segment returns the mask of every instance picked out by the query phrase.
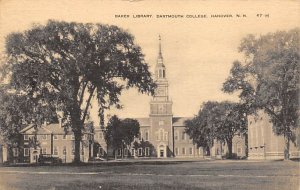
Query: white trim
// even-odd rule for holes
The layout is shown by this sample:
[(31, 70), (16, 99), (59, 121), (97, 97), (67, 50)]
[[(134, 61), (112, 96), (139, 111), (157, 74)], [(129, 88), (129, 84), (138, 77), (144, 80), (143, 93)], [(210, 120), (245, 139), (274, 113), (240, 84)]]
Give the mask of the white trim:
[(150, 156), (150, 149), (151, 148), (147, 147), (145, 149), (145, 156)]
[(138, 148), (138, 156), (142, 156), (143, 154), (143, 149), (142, 148)]
[[(59, 149), (58, 146), (55, 146), (53, 147), (53, 155), (59, 155)], [(57, 152), (57, 154), (55, 152)], [(55, 150), (56, 150), (56, 151)]]
[[(28, 134), (24, 134), (23, 139), (25, 140), (29, 140), (29, 135)], [(26, 138), (25, 139), (25, 137), (26, 137)]]
[(47, 148), (42, 148), (42, 154), (47, 154)]
[(135, 156), (135, 149), (133, 148), (131, 148), (131, 156)]
[[(24, 156), (29, 156), (30, 152), (30, 149), (28, 148), (24, 148)], [(26, 151), (26, 150), (27, 150), (28, 151)], [(27, 152), (27, 155), (26, 153)]]
[(18, 157), (19, 155), (19, 149), (17, 148), (13, 148), (13, 155), (14, 157)]

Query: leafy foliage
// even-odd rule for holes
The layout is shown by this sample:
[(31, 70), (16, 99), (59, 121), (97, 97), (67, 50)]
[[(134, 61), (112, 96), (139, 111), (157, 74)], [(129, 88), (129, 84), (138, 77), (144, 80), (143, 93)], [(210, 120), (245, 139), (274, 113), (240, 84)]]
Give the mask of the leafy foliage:
[[(99, 105), (99, 114), (101, 121), (101, 125), (103, 125), (104, 111), (114, 105), (118, 108), (122, 107), (119, 101), (119, 97), (123, 89), (135, 87), (142, 93), (154, 93), (155, 84), (152, 79), (140, 47), (134, 43), (134, 37), (119, 27), (99, 24), (86, 24), (73, 22), (69, 23), (50, 20), (45, 26), (37, 25), (31, 29), (22, 33), (13, 33), (6, 37), (6, 50), (8, 59), (5, 71), (10, 71), (4, 74), (11, 74), (11, 86), (19, 93), (25, 94), (28, 99), (36, 99), (44, 105), (47, 106), (55, 105), (57, 109), (63, 111), (63, 114), (66, 127), (71, 127), (75, 135), (75, 162), (80, 162), (80, 149), (79, 144), (84, 123), (89, 116), (89, 111), (92, 97), (96, 97)], [(11, 69), (6, 69), (8, 64)]]
[(186, 120), (186, 133), (189, 134), (195, 144), (199, 147), (211, 147), (215, 139), (222, 142), (226, 142), (228, 147), (229, 153), (229, 157), (233, 156), (232, 155), (232, 140), (234, 136), (238, 134), (242, 134), (246, 133), (247, 120), (243, 111), (242, 107), (237, 103), (227, 102), (227, 101), (219, 103), (210, 101), (203, 104), (202, 107), (197, 116), (190, 120)]
[(117, 148), (129, 147), (134, 140), (134, 138), (138, 137), (139, 135), (140, 130), (140, 126), (137, 120), (127, 118), (123, 120), (119, 119), (118, 117), (114, 115), (110, 119), (107, 125), (107, 128), (105, 132), (105, 140), (108, 146), (112, 147), (114, 151), (114, 153)]
[(267, 34), (258, 38), (253, 35), (248, 36), (242, 40), (239, 50), (245, 54), (246, 59), (246, 63), (235, 62), (230, 72), (230, 76), (223, 85), (223, 91), (229, 93), (237, 91), (240, 92), (240, 97), (243, 103), (253, 110), (262, 109), (268, 114), (273, 124), (273, 129), (276, 134), (285, 136), (286, 141), (285, 158), (288, 159), (289, 140), (295, 141), (295, 132), (299, 125), (299, 97), (300, 87), (299, 83), (300, 71), (300, 50), (299, 52), (300, 43), (299, 36), (300, 30), (297, 28), (287, 32), (283, 31)]

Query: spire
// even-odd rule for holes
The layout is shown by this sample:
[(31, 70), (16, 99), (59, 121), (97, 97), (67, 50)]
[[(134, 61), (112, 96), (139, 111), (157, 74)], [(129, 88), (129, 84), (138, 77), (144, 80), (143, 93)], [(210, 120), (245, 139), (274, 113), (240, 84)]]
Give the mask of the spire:
[(163, 60), (162, 52), (161, 47), (161, 37), (159, 34), (159, 53), (157, 61), (157, 66), (164, 67)]
[(162, 58), (161, 45), (161, 36), (159, 34), (159, 58), (163, 59)]

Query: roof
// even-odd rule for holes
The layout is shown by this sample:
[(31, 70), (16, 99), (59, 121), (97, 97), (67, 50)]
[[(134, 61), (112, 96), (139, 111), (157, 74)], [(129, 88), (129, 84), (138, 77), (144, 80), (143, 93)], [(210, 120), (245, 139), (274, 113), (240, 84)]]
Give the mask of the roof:
[(194, 118), (192, 117), (173, 117), (172, 123), (173, 121), (173, 126), (176, 126), (174, 127), (179, 126), (185, 126), (185, 121)]
[[(42, 125), (42, 126), (38, 128), (37, 133), (38, 134), (65, 134), (66, 132), (64, 127), (60, 127), (62, 126), (58, 123), (51, 123), (53, 124), (46, 125)], [(35, 127), (35, 125), (33, 124), (31, 124), (29, 125), (20, 131), (21, 133), (25, 133), (31, 129)], [(85, 124), (85, 131), (92, 131), (92, 125), (90, 124)], [(69, 129), (68, 128), (67, 133), (71, 133), (71, 129)]]
[(150, 126), (150, 118), (134, 118), (139, 122), (140, 126)]

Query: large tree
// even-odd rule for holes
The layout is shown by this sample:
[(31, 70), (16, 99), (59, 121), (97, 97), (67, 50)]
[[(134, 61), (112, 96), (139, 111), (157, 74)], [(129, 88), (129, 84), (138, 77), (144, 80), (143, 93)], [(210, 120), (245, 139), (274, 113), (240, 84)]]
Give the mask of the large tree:
[(127, 118), (123, 120), (119, 119), (118, 117), (114, 115), (110, 119), (107, 125), (107, 127), (105, 133), (105, 140), (109, 148), (112, 148), (114, 156), (116, 157), (116, 150), (120, 148), (121, 149), (123, 150), (125, 146), (128, 149), (131, 145), (131, 144), (134, 140), (134, 139), (138, 137), (140, 132), (140, 126), (137, 120)]
[(211, 147), (215, 139), (221, 142), (226, 142), (228, 149), (228, 157), (232, 159), (232, 143), (233, 137), (239, 134), (243, 135), (246, 131), (247, 120), (245, 116), (244, 112), (242, 108), (238, 103), (228, 102), (229, 101), (221, 102), (214, 102), (208, 101), (203, 104), (202, 107), (197, 116), (196, 116), (191, 120), (186, 121), (186, 131), (198, 146), (207, 147)]
[(80, 162), (80, 143), (82, 136), (82, 129), (89, 115), (90, 106), (92, 97), (96, 97), (98, 101), (101, 125), (103, 125), (104, 110), (113, 105), (120, 109), (119, 96), (124, 88), (136, 87), (140, 93), (153, 93), (155, 86), (150, 74), (148, 65), (144, 62), (144, 57), (139, 46), (135, 44), (133, 36), (126, 31), (116, 26), (96, 24), (70, 23), (50, 20), (46, 25), (37, 25), (27, 31), (20, 33), (13, 33), (6, 37), (6, 51), (8, 59), (6, 66), (9, 65), (10, 69), (5, 69), (11, 73), (11, 78), (10, 85), (20, 94), (25, 94), (28, 99), (38, 99), (45, 106), (55, 105), (57, 109), (64, 112), (65, 127), (71, 127), (75, 136), (75, 155), (74, 162)]
[(47, 116), (49, 120), (54, 122), (58, 120), (56, 116), (54, 107), (50, 106), (45, 106), (41, 104), (35, 99), (30, 99), (25, 96), (21, 94), (17, 94), (14, 92), (9, 90), (8, 85), (2, 84), (0, 87), (0, 135), (3, 140), (8, 147), (9, 153), (9, 159), (12, 158), (12, 148), (19, 148), (20, 133), (19, 133), (23, 126), (30, 123), (34, 121), (36, 125), (33, 126), (36, 128), (43, 122), (43, 118)]
[(269, 116), (273, 125), (273, 129), (276, 134), (284, 136), (285, 142), (284, 158), (289, 160), (289, 148), (291, 139), (294, 143), (296, 139), (295, 132), (299, 126), (299, 97), (300, 85), (299, 81), (300, 73), (300, 50), (299, 29), (294, 29), (287, 32), (283, 31), (267, 34), (259, 37), (250, 35), (243, 39), (239, 48), (240, 52), (244, 53), (246, 59), (243, 63), (236, 60), (230, 72), (230, 75), (223, 86), (223, 90), (228, 93), (240, 92), (241, 102), (251, 110), (263, 109)]

